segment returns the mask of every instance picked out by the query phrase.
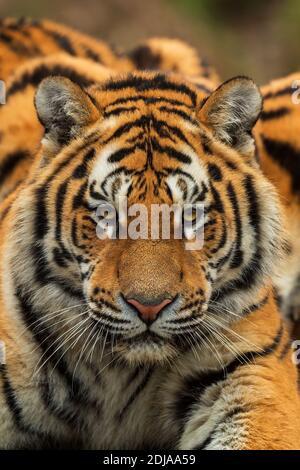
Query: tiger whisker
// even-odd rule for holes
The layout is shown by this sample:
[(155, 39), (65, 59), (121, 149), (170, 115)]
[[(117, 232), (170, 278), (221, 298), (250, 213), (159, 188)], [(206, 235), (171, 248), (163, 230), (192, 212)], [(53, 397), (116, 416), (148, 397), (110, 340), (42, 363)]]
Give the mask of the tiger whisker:
[(95, 337), (95, 340), (91, 346), (90, 351), (88, 356), (88, 360), (91, 364), (92, 363), (92, 359), (95, 347), (98, 341), (100, 333), (100, 331), (96, 331), (93, 336), (93, 340)]
[[(73, 382), (76, 370), (85, 351), (89, 344), (89, 340), (95, 328), (97, 328), (97, 324), (94, 324), (82, 347), (79, 357), (76, 363), (75, 367), (73, 371), (72, 380), (72, 389), (73, 387)], [(93, 340), (93, 335), (92, 338)]]
[(101, 327), (101, 329), (95, 333), (95, 337), (96, 335), (95, 341), (91, 349), (90, 355), (89, 356), (89, 360), (91, 364), (92, 360), (92, 359), (96, 345), (101, 335), (103, 327)]
[(49, 326), (51, 326), (51, 328), (61, 323), (65, 322), (65, 324), (67, 324), (73, 321), (77, 321), (76, 320), (78, 316), (82, 316), (86, 314), (86, 312), (81, 312), (83, 313), (76, 314), (76, 318), (75, 316), (71, 316), (73, 317), (66, 319), (67, 318), (63, 318), (53, 323), (51, 323), (51, 325), (47, 326), (40, 330), (39, 329), (39, 333), (41, 333), (49, 328)]
[[(40, 348), (40, 346), (52, 336), (57, 332), (53, 331), (42, 341), (32, 350), (31, 350), (30, 354), (31, 354), (36, 351), (36, 350)], [(65, 326), (75, 320), (74, 319), (73, 317), (65, 321)], [(87, 312), (85, 311), (80, 314), (80, 316), (84, 316)], [(48, 328), (44, 328), (44, 330), (41, 330), (41, 332), (46, 330)], [(75, 326), (79, 324), (77, 322)], [(59, 339), (58, 337), (57, 341)], [(66, 331), (65, 333), (67, 333)]]
[(231, 310), (220, 303), (216, 301), (210, 301), (210, 303), (216, 305), (218, 308), (219, 309), (226, 313), (227, 313), (238, 318), (236, 319), (243, 319), (249, 322), (250, 324), (255, 326), (255, 323), (248, 318), (244, 316), (241, 316), (236, 313), (232, 311)]
[[(222, 360), (220, 355), (215, 346), (210, 340), (208, 337), (205, 337), (205, 338), (202, 336), (200, 337), (199, 333), (196, 328), (193, 332), (197, 337), (204, 341), (205, 344), (207, 344), (206, 341), (209, 343), (208, 346), (210, 350), (213, 354), (214, 356), (214, 352), (219, 363), (223, 370), (224, 370), (224, 364)], [(205, 323), (204, 322), (201, 326), (206, 327)], [(200, 329), (200, 324), (199, 327)]]
[[(60, 345), (60, 346), (57, 350), (67, 344), (67, 342), (73, 340), (73, 341), (68, 348), (65, 349), (63, 353), (59, 358), (53, 367), (50, 376), (52, 375), (56, 367), (61, 360), (74, 344), (77, 340), (78, 329), (79, 331), (82, 325), (81, 324), (79, 328), (78, 328), (69, 335), (69, 337), (67, 337), (62, 345)], [(73, 339), (75, 338), (73, 337), (76, 337), (74, 341)]]
[(80, 323), (75, 325), (71, 328), (69, 329), (57, 338), (46, 350), (42, 355), (39, 360), (36, 366), (34, 371), (33, 376), (37, 375), (38, 373), (42, 368), (55, 353), (65, 344), (68, 339), (61, 344), (56, 348), (54, 352), (52, 352), (50, 356), (43, 363), (38, 369), (36, 372), (37, 367), (43, 358), (47, 353), (54, 345), (54, 344), (58, 342), (66, 335), (70, 334), (71, 331), (75, 329), (76, 330), (81, 328), (81, 327), (85, 322), (89, 320), (89, 318), (85, 318), (85, 319), (80, 322)]
[(213, 321), (219, 326), (227, 331), (231, 334), (233, 335), (241, 341), (250, 346), (256, 348), (262, 352), (264, 351), (264, 349), (250, 341), (246, 338), (240, 335), (233, 330), (229, 328), (220, 321), (220, 318), (215, 319), (215, 315), (210, 312), (209, 317), (212, 321)]
[[(86, 302), (82, 302), (82, 303), (74, 305), (75, 306), (66, 307), (62, 309), (52, 312), (49, 313), (31, 323), (30, 322), (30, 327), (31, 327), (37, 323), (42, 323), (48, 321), (49, 318), (54, 318), (59, 315), (64, 313), (66, 311), (70, 310), (74, 308), (80, 308), (78, 307), (88, 306), (88, 303)], [(28, 328), (26, 327), (21, 331), (20, 335), (23, 335), (27, 330), (28, 332)], [(34, 331), (36, 327), (32, 329)]]
[(221, 344), (229, 351), (230, 351), (233, 356), (238, 358), (239, 362), (242, 364), (248, 361), (245, 360), (248, 358), (244, 358), (244, 362), (241, 359), (240, 356), (244, 356), (234, 347), (234, 343), (232, 343), (229, 339), (229, 338), (224, 335), (212, 325), (207, 323), (206, 322), (206, 327), (208, 331), (210, 331), (211, 334), (216, 337)]

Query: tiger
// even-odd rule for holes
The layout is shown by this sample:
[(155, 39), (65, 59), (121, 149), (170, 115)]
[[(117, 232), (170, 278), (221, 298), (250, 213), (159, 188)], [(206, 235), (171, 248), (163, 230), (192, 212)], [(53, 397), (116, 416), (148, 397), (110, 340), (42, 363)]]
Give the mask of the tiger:
[(255, 136), (260, 164), (263, 172), (275, 186), (279, 194), (281, 205), (283, 206), (290, 238), (288, 252), (280, 269), (278, 279), (275, 283), (277, 290), (277, 295), (281, 310), (292, 323), (300, 319), (300, 214), (299, 193), (300, 143), (297, 137), (300, 130), (299, 125), (299, 93), (300, 77), (299, 72), (280, 79), (274, 80), (261, 89), (264, 100), (264, 109), (255, 129)]
[[(0, 202), (19, 181), (30, 164), (30, 155), (34, 153), (36, 142), (40, 141), (41, 130), (34, 120), (33, 100), (34, 90), (37, 84), (44, 78), (51, 74), (62, 75), (71, 79), (80, 85), (87, 87), (95, 81), (100, 81), (118, 71), (128, 71), (150, 69), (168, 70), (182, 74), (194, 83), (201, 87), (207, 87), (212, 81), (216, 86), (219, 82), (219, 78), (216, 72), (205, 59), (200, 59), (195, 49), (180, 40), (167, 38), (150, 38), (128, 51), (123, 53), (116, 51), (106, 43), (83, 34), (63, 25), (47, 20), (33, 20), (29, 18), (5, 18), (0, 21), (0, 79), (5, 85), (6, 99), (22, 90), (31, 95), (26, 98), (25, 107), (21, 102), (17, 105), (19, 109), (30, 107), (30, 112), (28, 116), (19, 117), (20, 127), (26, 126), (28, 131), (35, 134), (29, 142), (24, 132), (24, 139), (17, 141), (10, 139), (11, 129), (6, 128), (11, 126), (11, 120), (9, 116), (3, 117), (0, 132), (1, 139), (0, 158), (0, 174), (5, 175), (9, 170), (11, 183), (6, 176), (4, 181), (0, 178)], [(25, 94), (19, 94), (19, 98), (22, 102)], [(15, 132), (19, 126), (15, 124)], [(6, 111), (10, 113), (11, 106)]]
[[(300, 404), (296, 369), (288, 326), (283, 316), (277, 287), (279, 266), (284, 266), (292, 251), (285, 208), (278, 190), (262, 169), (260, 145), (268, 119), (259, 119), (260, 113), (272, 113), (268, 107), (262, 111), (263, 101), (261, 90), (250, 78), (239, 76), (218, 84), (216, 76), (209, 79), (207, 69), (199, 67), (198, 76), (185, 68), (183, 56), (174, 54), (175, 41), (154, 38), (127, 54), (128, 61), (137, 66), (131, 70), (57, 50), (22, 61), (7, 79), (7, 103), (0, 108), (1, 152), (0, 255), (0, 447), (4, 449), (50, 449), (213, 450), (300, 449)], [(193, 236), (203, 233), (202, 249), (186, 249), (190, 241), (183, 223), (182, 237), (98, 237), (99, 207), (118, 207), (118, 201), (125, 197), (129, 208), (141, 203), (149, 212), (154, 205), (179, 206), (199, 204), (204, 208), (199, 227), (192, 211), (187, 220)], [(194, 51), (186, 46), (186, 64), (195, 63)], [(124, 220), (117, 211), (116, 232), (124, 228)], [(294, 111), (286, 114), (294, 121)]]
[(181, 73), (193, 80), (206, 78), (217, 84), (219, 80), (217, 72), (210, 65), (205, 58), (200, 58), (196, 50), (185, 42), (175, 39), (154, 37), (144, 41), (136, 46), (132, 50), (121, 52), (103, 41), (81, 33), (70, 27), (48, 20), (39, 20), (23, 17), (19, 19), (11, 18), (0, 18), (0, 67), (1, 79), (5, 80), (14, 73), (19, 66), (34, 58), (47, 56), (63, 52), (72, 57), (81, 57), (121, 72), (128, 71), (157, 68), (161, 70)]

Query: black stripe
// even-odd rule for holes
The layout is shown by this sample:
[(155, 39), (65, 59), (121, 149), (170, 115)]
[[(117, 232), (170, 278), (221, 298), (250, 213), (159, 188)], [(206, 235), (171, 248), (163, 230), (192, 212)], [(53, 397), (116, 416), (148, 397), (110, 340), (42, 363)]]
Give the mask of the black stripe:
[[(127, 325), (132, 323), (128, 320), (121, 318), (116, 318), (116, 317), (102, 311), (96, 311), (93, 309), (91, 309), (94, 314), (98, 316), (99, 320), (99, 323), (107, 323), (102, 321), (103, 320), (107, 320), (107, 321), (111, 327), (121, 330), (123, 329), (122, 325)], [(98, 305), (101, 309), (101, 303), (109, 308), (115, 312), (121, 312), (120, 310), (116, 308), (111, 304), (106, 305), (105, 301), (101, 302), (98, 302)], [(97, 322), (95, 318), (93, 319)]]
[[(282, 338), (283, 332), (284, 330), (283, 323), (281, 320), (279, 328), (271, 344), (264, 347), (262, 351), (261, 350), (257, 351), (251, 351), (241, 354), (234, 359), (230, 364), (226, 366), (226, 375), (234, 373), (239, 367), (244, 366), (250, 363), (255, 363), (255, 360), (260, 358), (265, 357), (270, 355), (276, 351), (279, 345)], [(221, 370), (221, 375), (223, 372)]]
[(193, 451), (200, 450), (205, 450), (205, 449), (212, 441), (214, 437), (215, 432), (217, 427), (219, 426), (220, 422), (218, 422), (216, 426), (213, 429), (213, 430), (207, 437), (200, 446), (197, 446), (192, 449)]
[[(123, 311), (115, 306), (115, 305), (108, 301), (103, 299), (99, 299), (101, 300), (96, 303), (100, 304), (100, 306), (103, 305), (109, 308), (115, 312), (120, 313)], [(131, 320), (128, 320), (124, 318), (117, 318), (119, 319), (113, 318), (116, 320), (120, 323), (127, 324), (131, 323)]]
[(246, 290), (251, 288), (255, 283), (260, 272), (260, 266), (262, 255), (260, 245), (260, 213), (259, 204), (253, 181), (252, 176), (248, 175), (244, 178), (243, 185), (246, 192), (248, 203), (248, 218), (254, 233), (253, 236), (255, 240), (255, 251), (249, 263), (245, 266), (237, 279), (232, 281), (213, 294), (213, 299), (218, 299), (219, 302), (224, 297), (238, 290)]
[(158, 53), (154, 53), (149, 46), (145, 45), (141, 45), (129, 52), (128, 56), (133, 62), (137, 69), (142, 70), (158, 70), (160, 67), (161, 58)]
[(34, 55), (34, 53), (38, 54), (38, 49), (33, 46), (29, 48), (24, 45), (21, 41), (17, 40), (14, 36), (10, 36), (10, 35), (6, 33), (8, 32), (0, 31), (0, 41), (6, 45), (15, 53), (19, 55), (22, 55), (26, 57)]
[[(139, 101), (141, 100), (148, 104), (153, 104), (162, 102), (177, 106), (182, 106), (186, 108), (190, 108), (190, 106), (183, 102), (179, 100), (161, 96), (162, 97), (149, 97), (142, 95), (137, 95), (132, 97), (124, 98), (119, 98), (114, 101), (113, 101), (106, 106), (109, 107), (114, 106), (116, 105)], [(185, 115), (188, 117), (188, 114)], [(173, 111), (173, 108), (169, 108), (172, 109)]]
[(10, 209), (11, 211), (12, 205), (13, 204), (9, 204), (6, 208), (5, 207), (1, 213), (0, 211), (0, 223), (2, 222), (9, 213)]
[(67, 180), (60, 184), (60, 185), (57, 192), (55, 204), (55, 216), (56, 220), (55, 237), (57, 241), (61, 241), (61, 226), (63, 214), (63, 208), (67, 190), (69, 182), (69, 178)]
[(157, 74), (151, 78), (147, 78), (136, 76), (131, 75), (127, 78), (123, 80), (116, 81), (112, 81), (108, 83), (104, 86), (104, 90), (111, 91), (120, 90), (126, 88), (133, 88), (137, 91), (159, 90), (174, 91), (185, 95), (189, 97), (194, 107), (196, 105), (197, 97), (196, 93), (192, 89), (185, 85), (176, 83), (169, 81), (165, 75), (161, 74)]
[(0, 163), (0, 185), (2, 185), (5, 181), (5, 179), (9, 177), (15, 169), (19, 163), (23, 161), (27, 158), (29, 154), (26, 150), (17, 150), (17, 151), (7, 154)]
[(82, 300), (82, 290), (77, 288), (74, 284), (70, 282), (66, 279), (62, 280), (63, 279), (58, 278), (56, 274), (52, 272), (51, 266), (49, 264), (44, 252), (43, 247), (40, 242), (37, 242), (32, 245), (31, 249), (31, 253), (33, 258), (34, 276), (34, 280), (40, 284), (38, 285), (44, 286), (50, 283), (54, 284), (62, 290), (69, 295), (77, 298)]
[(292, 341), (289, 337), (285, 344), (280, 354), (279, 359), (282, 360), (286, 357), (289, 352), (292, 353), (291, 348)]
[(248, 407), (241, 405), (236, 405), (236, 406), (226, 413), (224, 417), (223, 416), (221, 420), (219, 420), (210, 433), (200, 446), (197, 446), (192, 449), (193, 451), (200, 450), (205, 450), (214, 439), (217, 432), (219, 426), (222, 425), (222, 428), (223, 427), (227, 420), (238, 417), (243, 417), (245, 413), (249, 412), (249, 407)]
[(6, 98), (7, 100), (13, 95), (18, 92), (22, 91), (29, 85), (36, 86), (45, 78), (52, 75), (58, 75), (66, 77), (73, 81), (82, 87), (86, 87), (90, 86), (93, 82), (92, 80), (74, 70), (64, 66), (60, 65), (47, 66), (43, 64), (33, 69), (33, 70), (24, 72), (21, 77), (14, 81), (7, 90)]
[(134, 380), (138, 377), (143, 370), (143, 367), (141, 366), (137, 366), (131, 374), (129, 375), (126, 386), (130, 386)]
[(224, 381), (240, 367), (244, 367), (251, 364), (255, 364), (255, 360), (268, 356), (275, 352), (281, 340), (283, 333), (283, 323), (281, 322), (280, 326), (271, 344), (265, 346), (263, 350), (257, 351), (249, 351), (239, 355), (230, 363), (226, 366), (224, 370), (211, 371), (206, 373), (199, 373), (185, 379), (182, 389), (180, 391), (174, 404), (174, 410), (175, 416), (181, 425), (182, 428), (195, 403), (200, 403), (201, 397), (206, 389), (217, 382)]
[(130, 106), (128, 107), (119, 107), (112, 109), (114, 110), (104, 112), (103, 114), (104, 118), (107, 118), (111, 116), (117, 116), (123, 113), (133, 112), (139, 109), (138, 107), (134, 106)]
[(209, 213), (211, 210), (215, 210), (220, 213), (224, 213), (224, 207), (220, 194), (216, 189), (212, 183), (210, 183), (210, 188), (213, 199), (214, 200), (211, 206), (207, 206), (205, 209), (205, 213)]
[[(73, 432), (77, 429), (77, 432), (87, 431), (85, 422), (81, 418), (77, 410), (72, 404), (72, 399), (68, 393), (67, 395), (67, 399), (64, 400), (62, 404), (56, 402), (55, 398), (55, 394), (58, 390), (57, 383), (53, 388), (51, 379), (45, 374), (45, 379), (42, 385), (41, 390), (41, 397), (46, 408), (48, 412), (66, 424), (71, 428)], [(100, 412), (96, 407), (95, 412)], [(74, 435), (72, 432), (72, 436), (74, 439)]]
[(17, 285), (15, 286), (15, 296), (18, 302), (22, 318), (27, 328), (31, 333), (33, 337), (43, 354), (43, 359), (48, 362), (48, 365), (52, 366), (59, 375), (63, 383), (67, 386), (70, 399), (75, 404), (81, 406), (89, 406), (97, 411), (98, 403), (89, 398), (89, 390), (79, 378), (71, 371), (69, 369), (64, 357), (61, 356), (61, 350), (56, 351), (58, 343), (53, 331), (43, 325), (40, 328), (36, 326), (36, 322), (41, 316), (41, 312), (36, 312), (31, 302), (31, 294), (26, 288), (26, 293), (24, 293), (24, 289)]
[(294, 147), (289, 143), (271, 139), (266, 137), (262, 136), (262, 140), (266, 151), (272, 158), (282, 168), (290, 174), (292, 185), (292, 191), (296, 193), (300, 193), (300, 151)]
[(67, 267), (66, 261), (72, 261), (73, 259), (72, 255), (66, 248), (62, 240), (62, 221), (64, 213), (64, 204), (66, 196), (67, 190), (70, 180), (70, 179), (65, 180), (59, 187), (56, 197), (55, 206), (55, 219), (56, 217), (55, 236), (56, 240), (58, 243), (60, 248), (54, 250), (54, 260), (62, 267)]
[(235, 249), (234, 253), (233, 258), (230, 264), (230, 268), (233, 269), (241, 266), (243, 262), (244, 253), (241, 249), (242, 235), (242, 224), (239, 206), (237, 198), (236, 193), (231, 182), (227, 186), (227, 194), (231, 204), (234, 216), (235, 226), (236, 230)]
[(56, 438), (52, 436), (48, 433), (36, 429), (29, 424), (24, 421), (24, 417), (22, 408), (19, 402), (17, 394), (12, 385), (9, 378), (7, 367), (5, 364), (0, 364), (0, 376), (2, 379), (3, 387), (2, 387), (4, 396), (7, 406), (10, 411), (12, 418), (17, 429), (22, 433), (36, 440), (37, 438), (49, 442), (56, 442)]
[(260, 240), (260, 211), (258, 199), (254, 184), (253, 178), (251, 175), (247, 175), (244, 179), (243, 184), (246, 193), (248, 204), (248, 217), (250, 221), (250, 224), (253, 229), (255, 233), (255, 239), (258, 244)]
[(254, 312), (262, 308), (267, 303), (269, 298), (269, 294), (267, 294), (262, 300), (258, 302), (253, 304), (246, 308), (242, 311), (242, 316), (244, 316)]
[(81, 245), (79, 242), (77, 235), (77, 222), (75, 216), (72, 221), (71, 236), (73, 245), (81, 249), (85, 248), (85, 245)]
[[(233, 253), (234, 251), (235, 245), (233, 242), (230, 247), (226, 254), (219, 258), (217, 262), (208, 264), (213, 268), (219, 270), (230, 260)], [(214, 254), (214, 250), (211, 250), (210, 253), (213, 254)]]
[(148, 383), (152, 375), (154, 369), (150, 368), (143, 379), (129, 398), (127, 402), (120, 412), (118, 414), (117, 419), (121, 421), (126, 413), (127, 413), (130, 407), (136, 399), (144, 389)]
[(136, 151), (137, 147), (138, 146), (131, 146), (133, 147), (126, 148), (122, 148), (116, 151), (109, 156), (108, 161), (108, 162), (113, 163), (119, 162), (125, 158), (126, 157), (132, 154)]
[(86, 182), (85, 180), (84, 182), (80, 187), (78, 193), (74, 196), (73, 200), (72, 209), (75, 210), (79, 208), (84, 206), (84, 200), (88, 184), (87, 180)]
[(181, 163), (187, 164), (191, 164), (192, 160), (189, 156), (181, 152), (180, 152), (174, 148), (169, 146), (161, 146), (157, 140), (156, 139), (152, 139), (152, 149), (158, 151), (158, 152), (167, 154), (169, 158), (179, 161)]
[(190, 146), (190, 147), (193, 151), (194, 149), (191, 144), (188, 140), (185, 135), (178, 127), (173, 125), (169, 125), (167, 122), (159, 120), (153, 118), (151, 121), (153, 125), (153, 127), (160, 136), (164, 138), (165, 137), (170, 138), (170, 136), (169, 135), (165, 135), (165, 131), (167, 131), (171, 134), (175, 136), (180, 140)]
[(98, 141), (98, 134), (92, 133), (75, 149), (68, 153), (65, 159), (61, 162), (59, 164), (53, 172), (46, 180), (36, 191), (36, 198), (34, 227), (33, 231), (34, 237), (34, 242), (32, 245), (31, 250), (35, 272), (35, 281), (42, 285), (48, 284), (49, 282), (54, 283), (70, 295), (80, 298), (82, 296), (82, 292), (80, 292), (72, 285), (62, 281), (57, 276), (53, 276), (48, 262), (43, 249), (42, 241), (49, 229), (49, 223), (47, 211), (47, 197), (49, 188), (51, 183), (65, 167), (73, 161), (75, 156), (77, 157), (79, 152)]
[(89, 47), (85, 45), (82, 45), (82, 46), (84, 49), (86, 57), (97, 63), (101, 63), (102, 64), (104, 62), (100, 56), (98, 52), (97, 53)]
[(160, 105), (159, 110), (170, 114), (174, 114), (180, 117), (198, 127), (199, 127), (197, 121), (192, 118), (191, 115), (190, 115), (186, 113), (182, 110), (165, 106), (161, 106)]
[[(37, 201), (35, 214), (34, 235), (35, 240), (31, 247), (31, 251), (33, 259), (33, 263), (35, 279), (40, 285), (46, 285), (50, 282), (54, 283), (70, 295), (81, 298), (82, 292), (77, 290), (77, 288), (66, 280), (63, 281), (53, 274), (49, 263), (43, 249), (42, 240), (46, 234), (49, 228), (49, 225), (46, 207), (46, 199), (48, 188), (46, 183), (45, 185), (37, 189), (36, 193), (37, 197), (36, 201)], [(61, 246), (64, 257), (71, 259), (71, 255)]]
[(76, 57), (76, 53), (69, 38), (64, 34), (60, 32), (54, 30), (50, 30), (44, 27), (39, 28), (50, 37), (54, 39), (58, 46), (69, 54)]
[[(112, 140), (120, 137), (126, 132), (128, 133), (134, 128), (142, 127), (143, 128), (148, 125), (149, 121), (146, 116), (142, 116), (142, 117), (133, 121), (128, 122), (121, 126), (109, 137), (103, 142), (103, 145), (108, 144)], [(167, 136), (161, 134), (165, 128), (166, 129), (175, 135), (181, 140), (191, 146), (189, 142), (182, 131), (176, 126), (172, 126), (163, 121), (155, 119), (152, 116), (151, 121), (154, 128), (160, 136), (165, 137)], [(126, 111), (129, 108), (125, 108)]]
[[(90, 185), (88, 189), (89, 189), (89, 195), (94, 199), (101, 201), (106, 201), (106, 197), (102, 194), (95, 190), (95, 185), (96, 187), (97, 183), (94, 179)], [(95, 207), (90, 207), (88, 206), (88, 210), (92, 211), (95, 210)], [(86, 203), (88, 204), (88, 202)]]
[[(185, 171), (180, 168), (173, 168), (165, 167), (164, 170), (165, 173), (169, 175), (182, 175), (189, 179), (193, 184), (195, 182), (194, 179), (191, 174), (186, 171)], [(207, 193), (208, 189), (203, 182), (203, 189), (202, 193), (203, 193), (201, 196), (205, 195)], [(193, 203), (199, 201), (198, 197)], [(201, 201), (205, 199), (200, 199)]]
[(285, 107), (282, 107), (275, 110), (266, 111), (262, 111), (259, 118), (264, 121), (281, 118), (282, 117), (290, 113), (291, 111), (291, 110)]
[[(208, 188), (204, 182), (201, 183), (201, 189), (199, 193), (199, 187), (196, 183), (194, 186), (193, 192), (191, 197), (192, 201), (192, 203), (203, 202), (205, 199), (208, 192)], [(191, 178), (192, 180), (194, 179), (192, 178)]]
[(220, 240), (216, 248), (211, 249), (211, 253), (213, 254), (217, 253), (220, 249), (224, 247), (227, 241), (227, 226), (225, 221), (223, 217), (222, 220), (222, 236), (221, 234)]
[(35, 194), (35, 198), (37, 202), (36, 206), (34, 230), (35, 238), (38, 240), (42, 239), (47, 233), (49, 228), (49, 224), (46, 206), (46, 198), (48, 190), (48, 184), (46, 183), (38, 188), (37, 189)]
[(0, 370), (3, 382), (3, 390), (6, 402), (7, 405), (11, 413), (14, 422), (16, 426), (19, 430), (24, 431), (26, 428), (23, 423), (22, 413), (22, 409), (18, 402), (18, 399), (15, 391), (13, 388), (9, 379), (7, 369), (5, 364), (0, 365)]
[(88, 163), (94, 158), (95, 154), (95, 149), (93, 148), (89, 150), (88, 150), (86, 154), (84, 155), (83, 160), (75, 169), (73, 172), (72, 177), (76, 179), (80, 179), (85, 177), (86, 175), (87, 177)]
[[(40, 317), (40, 313), (35, 312), (30, 300), (30, 292), (23, 293), (22, 287), (16, 286), (15, 291), (15, 296), (18, 302), (22, 317), (27, 328), (32, 334), (37, 344), (45, 355), (44, 358), (49, 360), (54, 365), (58, 358), (56, 352), (50, 359), (50, 355), (55, 352), (55, 346), (53, 340), (54, 337), (49, 329), (44, 326), (40, 329), (32, 326)], [(65, 360), (63, 358), (56, 364), (56, 370), (68, 381), (70, 386), (72, 385), (72, 374), (68, 370)], [(75, 377), (74, 389), (78, 390), (80, 388)]]
[[(207, 87), (202, 83), (195, 83), (196, 88), (199, 90), (203, 91), (205, 94), (210, 95), (213, 91), (214, 90)], [(208, 77), (208, 74), (202, 73), (203, 78), (204, 77)]]
[(220, 168), (218, 165), (211, 163), (209, 163), (208, 166), (208, 171), (211, 178), (215, 181), (221, 181), (222, 179), (222, 173)]
[(120, 137), (126, 132), (130, 132), (131, 129), (136, 128), (143, 127), (145, 123), (145, 119), (146, 118), (142, 117), (141, 118), (128, 122), (127, 122), (114, 131), (112, 135), (102, 142), (103, 145), (106, 145), (111, 142), (111, 141)]
[(290, 86), (287, 87), (282, 89), (277, 90), (279, 91), (273, 92), (271, 91), (265, 94), (263, 97), (265, 100), (271, 98), (273, 98), (289, 94), (292, 94), (295, 90)]

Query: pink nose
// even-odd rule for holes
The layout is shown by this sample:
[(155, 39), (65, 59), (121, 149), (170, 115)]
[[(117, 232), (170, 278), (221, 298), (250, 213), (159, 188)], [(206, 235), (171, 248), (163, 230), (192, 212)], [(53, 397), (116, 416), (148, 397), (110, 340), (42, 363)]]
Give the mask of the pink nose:
[(154, 322), (158, 315), (161, 310), (167, 305), (173, 302), (172, 301), (171, 299), (165, 299), (161, 302), (157, 304), (154, 305), (144, 304), (135, 299), (127, 299), (128, 303), (133, 305), (138, 311), (142, 320), (148, 324)]

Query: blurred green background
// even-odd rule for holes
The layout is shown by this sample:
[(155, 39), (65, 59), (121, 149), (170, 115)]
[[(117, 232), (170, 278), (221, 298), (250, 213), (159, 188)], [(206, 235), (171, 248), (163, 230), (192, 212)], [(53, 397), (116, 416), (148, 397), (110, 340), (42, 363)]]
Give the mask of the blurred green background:
[(0, 16), (29, 16), (35, 18), (47, 17), (62, 22), (86, 32), (107, 40), (122, 49), (129, 48), (143, 38), (155, 35), (160, 35), (185, 39), (195, 46), (217, 69), (222, 78), (226, 79), (232, 76), (242, 74), (250, 76), (260, 84), (272, 79), (300, 69), (300, 0), (255, 0), (249, 1), (235, 0), (67, 0), (0, 0)]

